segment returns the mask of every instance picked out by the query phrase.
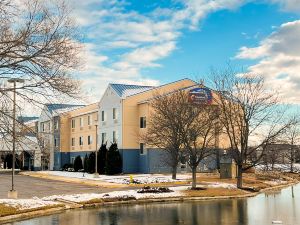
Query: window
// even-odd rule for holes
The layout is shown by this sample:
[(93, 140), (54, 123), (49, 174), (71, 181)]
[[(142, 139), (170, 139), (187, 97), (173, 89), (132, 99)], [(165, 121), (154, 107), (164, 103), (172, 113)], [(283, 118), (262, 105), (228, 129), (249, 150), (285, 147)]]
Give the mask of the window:
[(79, 139), (79, 145), (82, 146), (83, 144), (83, 136), (80, 136)]
[(117, 141), (117, 132), (115, 131), (113, 131), (113, 143), (116, 143)]
[(106, 133), (102, 133), (102, 143), (105, 143), (106, 141)]
[(91, 120), (91, 116), (89, 114), (88, 119), (88, 125), (92, 125)]
[(140, 143), (140, 154), (144, 154), (144, 143)]
[(54, 129), (57, 130), (58, 130), (58, 120), (56, 120), (54, 124)]
[(117, 109), (115, 108), (113, 108), (113, 118), (114, 120), (117, 119)]
[(71, 123), (71, 127), (74, 128), (75, 128), (75, 119), (72, 119)]
[(101, 121), (105, 121), (105, 112), (103, 111), (101, 111)]
[(71, 138), (71, 146), (75, 146), (75, 138)]
[(140, 128), (146, 128), (146, 117), (140, 117)]
[(75, 158), (76, 157), (71, 157), (71, 164), (74, 164)]
[(83, 118), (80, 118), (80, 127), (83, 127)]
[(43, 133), (45, 130), (45, 124), (43, 123), (41, 125)]
[(58, 139), (56, 138), (54, 138), (54, 146), (57, 147), (58, 147)]
[(89, 135), (88, 138), (88, 145), (92, 144), (92, 136)]

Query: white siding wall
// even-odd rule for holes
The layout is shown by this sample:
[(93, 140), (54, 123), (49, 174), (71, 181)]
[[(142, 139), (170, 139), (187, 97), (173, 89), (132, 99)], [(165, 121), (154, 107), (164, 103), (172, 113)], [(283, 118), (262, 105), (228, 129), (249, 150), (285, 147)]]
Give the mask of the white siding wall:
[[(39, 134), (42, 134), (45, 143), (48, 144), (49, 144), (50, 162), (50, 170), (53, 170), (54, 164), (54, 145), (53, 131), (52, 133), (53, 129), (52, 116), (48, 110), (46, 106), (45, 106), (42, 111), (38, 121), (38, 130)], [(49, 126), (50, 129), (49, 130), (45, 130), (46, 133), (43, 134), (43, 132), (41, 129), (41, 124), (43, 123), (47, 123), (51, 124)], [(47, 128), (45, 129), (49, 128), (46, 126)]]
[[(113, 131), (117, 131), (117, 140), (118, 148), (121, 149), (122, 147), (122, 100), (115, 92), (110, 86), (108, 86), (99, 104), (100, 105), (99, 110), (99, 132), (98, 136), (99, 144), (101, 144), (102, 140), (102, 133), (106, 133), (106, 136), (108, 147), (110, 146), (111, 142), (113, 142)], [(117, 108), (117, 119), (113, 121), (113, 108)], [(106, 112), (105, 113), (105, 121), (103, 124), (102, 119), (102, 111)]]

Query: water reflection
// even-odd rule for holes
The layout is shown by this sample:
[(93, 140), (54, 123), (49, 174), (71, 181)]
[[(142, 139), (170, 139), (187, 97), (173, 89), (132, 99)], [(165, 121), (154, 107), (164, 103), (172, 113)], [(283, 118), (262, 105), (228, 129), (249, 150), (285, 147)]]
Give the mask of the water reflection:
[(297, 214), (300, 208), (300, 202), (298, 197), (300, 192), (300, 184), (293, 188), (289, 188), (285, 189), (280, 192), (262, 194), (253, 198), (245, 199), (223, 200), (195, 202), (172, 203), (164, 204), (148, 204), (113, 207), (107, 207), (100, 209), (78, 210), (68, 211), (61, 214), (34, 219), (12, 224), (17, 225), (82, 225), (137, 225), (249, 225), (272, 224), (272, 220), (282, 220), (286, 224), (300, 225), (300, 218)]

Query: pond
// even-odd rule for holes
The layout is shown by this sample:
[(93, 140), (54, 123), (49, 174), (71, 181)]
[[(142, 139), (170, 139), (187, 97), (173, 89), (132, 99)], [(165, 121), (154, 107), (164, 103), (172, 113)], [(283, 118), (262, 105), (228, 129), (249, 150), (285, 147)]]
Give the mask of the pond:
[(16, 225), (68, 225), (133, 225), (263, 225), (272, 224), (272, 221), (281, 221), (285, 225), (300, 225), (300, 184), (293, 187), (289, 187), (279, 191), (260, 194), (255, 197), (242, 199), (223, 200), (171, 203), (157, 203), (121, 206), (113, 206), (94, 209), (83, 209), (66, 211), (60, 214), (42, 217), (14, 223), (9, 223)]

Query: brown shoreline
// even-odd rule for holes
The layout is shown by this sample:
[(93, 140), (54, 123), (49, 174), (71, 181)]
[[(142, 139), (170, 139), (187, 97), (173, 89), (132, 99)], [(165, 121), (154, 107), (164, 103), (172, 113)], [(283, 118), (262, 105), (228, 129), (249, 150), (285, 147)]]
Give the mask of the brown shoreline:
[(101, 206), (110, 206), (127, 205), (140, 204), (151, 203), (174, 202), (178, 202), (201, 201), (219, 200), (234, 199), (238, 199), (252, 197), (256, 196), (259, 194), (269, 191), (279, 189), (287, 188), (287, 187), (295, 185), (299, 183), (299, 181), (293, 182), (263, 189), (257, 192), (244, 194), (242, 195), (224, 196), (202, 197), (181, 197), (159, 198), (153, 198), (133, 200), (121, 201), (106, 202), (96, 203), (89, 203), (81, 205), (80, 203), (77, 203), (77, 207), (71, 207), (67, 205), (64, 207), (56, 207), (48, 209), (34, 211), (23, 213), (0, 217), (0, 224), (12, 222), (25, 220), (42, 216), (46, 216), (55, 214), (60, 213), (66, 210), (73, 209), (84, 208), (82, 209), (98, 208)]

